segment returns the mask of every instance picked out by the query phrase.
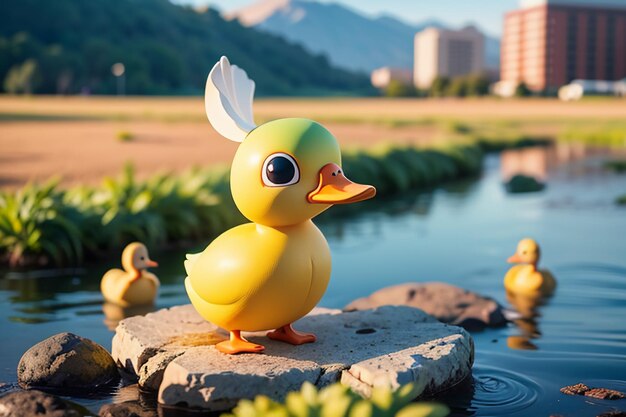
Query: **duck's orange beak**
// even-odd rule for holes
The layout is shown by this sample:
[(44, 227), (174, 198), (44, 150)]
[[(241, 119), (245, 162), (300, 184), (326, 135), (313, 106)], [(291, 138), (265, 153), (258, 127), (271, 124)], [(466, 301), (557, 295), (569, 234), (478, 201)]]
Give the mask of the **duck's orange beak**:
[(146, 266), (149, 267), (158, 267), (158, 263), (157, 262), (150, 259), (149, 259), (145, 261)]
[(317, 188), (309, 193), (307, 197), (308, 203), (329, 204), (345, 204), (357, 202), (372, 198), (376, 195), (376, 190), (373, 186), (354, 183), (345, 177), (341, 168), (337, 164), (329, 163), (322, 168), (319, 173), (319, 182)]
[(512, 256), (510, 256), (507, 260), (508, 263), (524, 263), (524, 262), (520, 256), (517, 253)]

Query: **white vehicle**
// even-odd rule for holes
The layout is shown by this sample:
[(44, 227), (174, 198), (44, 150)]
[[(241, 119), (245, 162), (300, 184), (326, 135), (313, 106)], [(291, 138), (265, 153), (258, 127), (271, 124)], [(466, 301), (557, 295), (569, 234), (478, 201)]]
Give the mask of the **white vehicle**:
[(616, 81), (592, 80), (575, 80), (559, 89), (558, 96), (562, 101), (572, 101), (581, 99), (583, 96), (594, 95), (612, 95), (626, 97), (626, 79)]

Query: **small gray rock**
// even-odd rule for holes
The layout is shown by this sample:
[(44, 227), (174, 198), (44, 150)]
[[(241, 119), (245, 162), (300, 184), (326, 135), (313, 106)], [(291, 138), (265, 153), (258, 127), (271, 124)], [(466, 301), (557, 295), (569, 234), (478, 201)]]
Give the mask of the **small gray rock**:
[(503, 308), (494, 300), (456, 286), (440, 282), (427, 282), (425, 283), (407, 283), (384, 288), (373, 293), (369, 296), (355, 300), (345, 307), (345, 311), (365, 310), (387, 305), (403, 305), (418, 308), (445, 323), (461, 326), (468, 329), (475, 329), (487, 326), (494, 327), (506, 324), (506, 319), (503, 313)]
[(173, 360), (185, 352), (184, 348), (176, 350), (160, 352), (151, 357), (146, 362), (140, 369), (139, 380), (139, 384), (144, 390), (153, 391), (157, 391), (162, 381), (163, 374), (168, 364)]
[(47, 417), (79, 417), (83, 415), (76, 410), (71, 408), (67, 402), (55, 396), (36, 390), (21, 391), (13, 392), (0, 397), (0, 417), (18, 417), (44, 415)]
[(101, 346), (92, 341), (70, 333), (60, 333), (46, 339), (30, 348), (21, 358), (17, 370), (18, 382), (23, 388), (34, 387), (43, 387), (59, 389), (90, 390), (107, 384), (116, 381), (119, 377), (116, 365), (110, 354)]

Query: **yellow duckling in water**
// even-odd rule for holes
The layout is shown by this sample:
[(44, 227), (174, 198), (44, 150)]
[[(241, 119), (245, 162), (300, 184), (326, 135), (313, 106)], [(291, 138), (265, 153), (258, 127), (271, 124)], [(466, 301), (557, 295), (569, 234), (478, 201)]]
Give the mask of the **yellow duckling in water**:
[(124, 250), (122, 256), (122, 265), (124, 269), (112, 269), (106, 272), (101, 281), (101, 291), (106, 301), (124, 307), (151, 304), (155, 300), (160, 283), (157, 277), (145, 269), (149, 267), (157, 267), (158, 263), (150, 259), (147, 248), (141, 243), (135, 242), (128, 245)]
[(506, 290), (516, 294), (521, 294), (529, 296), (539, 296), (550, 295), (556, 287), (556, 281), (553, 275), (547, 270), (539, 270), (537, 267), (541, 254), (539, 245), (532, 239), (527, 238), (519, 241), (515, 255), (508, 258), (508, 263), (516, 263), (521, 264), (512, 267), (505, 276), (504, 283)]
[(297, 332), (292, 327), (292, 323), (307, 314), (323, 296), (330, 278), (331, 262), (329, 247), (324, 237), (311, 219), (334, 204), (358, 202), (375, 196), (375, 190), (372, 186), (356, 184), (346, 179), (341, 167), (341, 155), (337, 141), (329, 131), (314, 121), (296, 118), (275, 120), (256, 127), (252, 119), (252, 101), (254, 84), (242, 69), (232, 66), (224, 56), (212, 70), (207, 81), (206, 98), (207, 117), (216, 130), (227, 138), (241, 143), (234, 158), (231, 171), (231, 191), (237, 207), (252, 222), (230, 229), (217, 238), (200, 254), (188, 255), (185, 265), (188, 276), (185, 281), (186, 290), (195, 309), (207, 320), (229, 331), (231, 339), (215, 345), (222, 353), (261, 352), (265, 347), (242, 338), (241, 331), (274, 330), (267, 334), (272, 339), (298, 345), (316, 341), (315, 335)]

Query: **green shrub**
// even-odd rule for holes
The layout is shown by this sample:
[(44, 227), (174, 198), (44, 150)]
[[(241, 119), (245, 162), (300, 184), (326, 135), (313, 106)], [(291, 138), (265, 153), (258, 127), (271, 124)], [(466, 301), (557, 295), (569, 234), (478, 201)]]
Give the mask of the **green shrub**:
[(62, 203), (62, 192), (57, 190), (57, 181), (52, 180), (42, 186), (30, 184), (14, 193), (0, 193), (0, 252), (4, 253), (10, 266), (14, 267), (28, 262), (39, 263), (51, 260), (58, 265), (66, 263), (77, 263), (81, 261), (83, 256), (83, 247), (81, 243), (82, 233), (75, 223), (80, 223), (81, 213)]
[(430, 96), (435, 97), (441, 97), (445, 96), (445, 95), (448, 90), (450, 83), (450, 78), (442, 76), (437, 76), (433, 81), (430, 88), (429, 92)]
[(613, 171), (617, 173), (626, 173), (626, 160), (615, 160), (613, 161), (609, 161), (605, 162), (604, 166), (608, 169)]
[(484, 74), (473, 74), (468, 76), (467, 77), (467, 96), (484, 96), (489, 94), (490, 79)]
[(514, 94), (515, 97), (526, 97), (531, 96), (532, 92), (524, 82), (522, 82), (517, 85)]
[(129, 142), (133, 140), (134, 140), (135, 136), (132, 132), (126, 131), (119, 131), (116, 136), (117, 140), (121, 142)]
[(457, 77), (452, 80), (446, 90), (446, 95), (454, 97), (465, 97), (468, 93), (468, 87), (467, 80), (462, 77)]
[(454, 97), (477, 96), (481, 96), (488, 95), (490, 82), (489, 78), (484, 74), (471, 74), (469, 75), (455, 77), (451, 79), (446, 77), (438, 77), (433, 80), (430, 90), (430, 95), (436, 97), (449, 96)]
[(417, 92), (413, 86), (409, 84), (404, 83), (398, 80), (391, 80), (388, 85), (383, 91), (385, 96), (390, 97), (415, 97), (417, 94)]
[(548, 146), (553, 143), (550, 139), (542, 137), (537, 137), (520, 136), (502, 140), (504, 139), (497, 139), (481, 137), (477, 138), (476, 141), (477, 146), (484, 152), (490, 153), (493, 152), (500, 152), (509, 149), (518, 149), (527, 147), (544, 146)]
[(454, 133), (461, 134), (468, 134), (472, 132), (472, 127), (465, 123), (457, 122), (453, 122), (448, 125), (450, 131)]
[(545, 187), (545, 184), (539, 181), (533, 177), (519, 174), (512, 177), (505, 185), (508, 192), (513, 193), (525, 193), (542, 191)]
[(616, 204), (621, 205), (626, 205), (626, 194), (624, 194), (616, 199)]
[(258, 396), (253, 400), (241, 400), (236, 407), (232, 410), (232, 414), (223, 414), (222, 417), (386, 417), (443, 417), (448, 415), (449, 411), (446, 406), (434, 403), (410, 403), (414, 398), (422, 392), (424, 386), (413, 384), (406, 385), (394, 392), (389, 389), (374, 388), (370, 399), (364, 399), (339, 383), (331, 385), (319, 391), (311, 384), (306, 382), (299, 392), (292, 392), (287, 395), (284, 404), (278, 403), (265, 396)]

